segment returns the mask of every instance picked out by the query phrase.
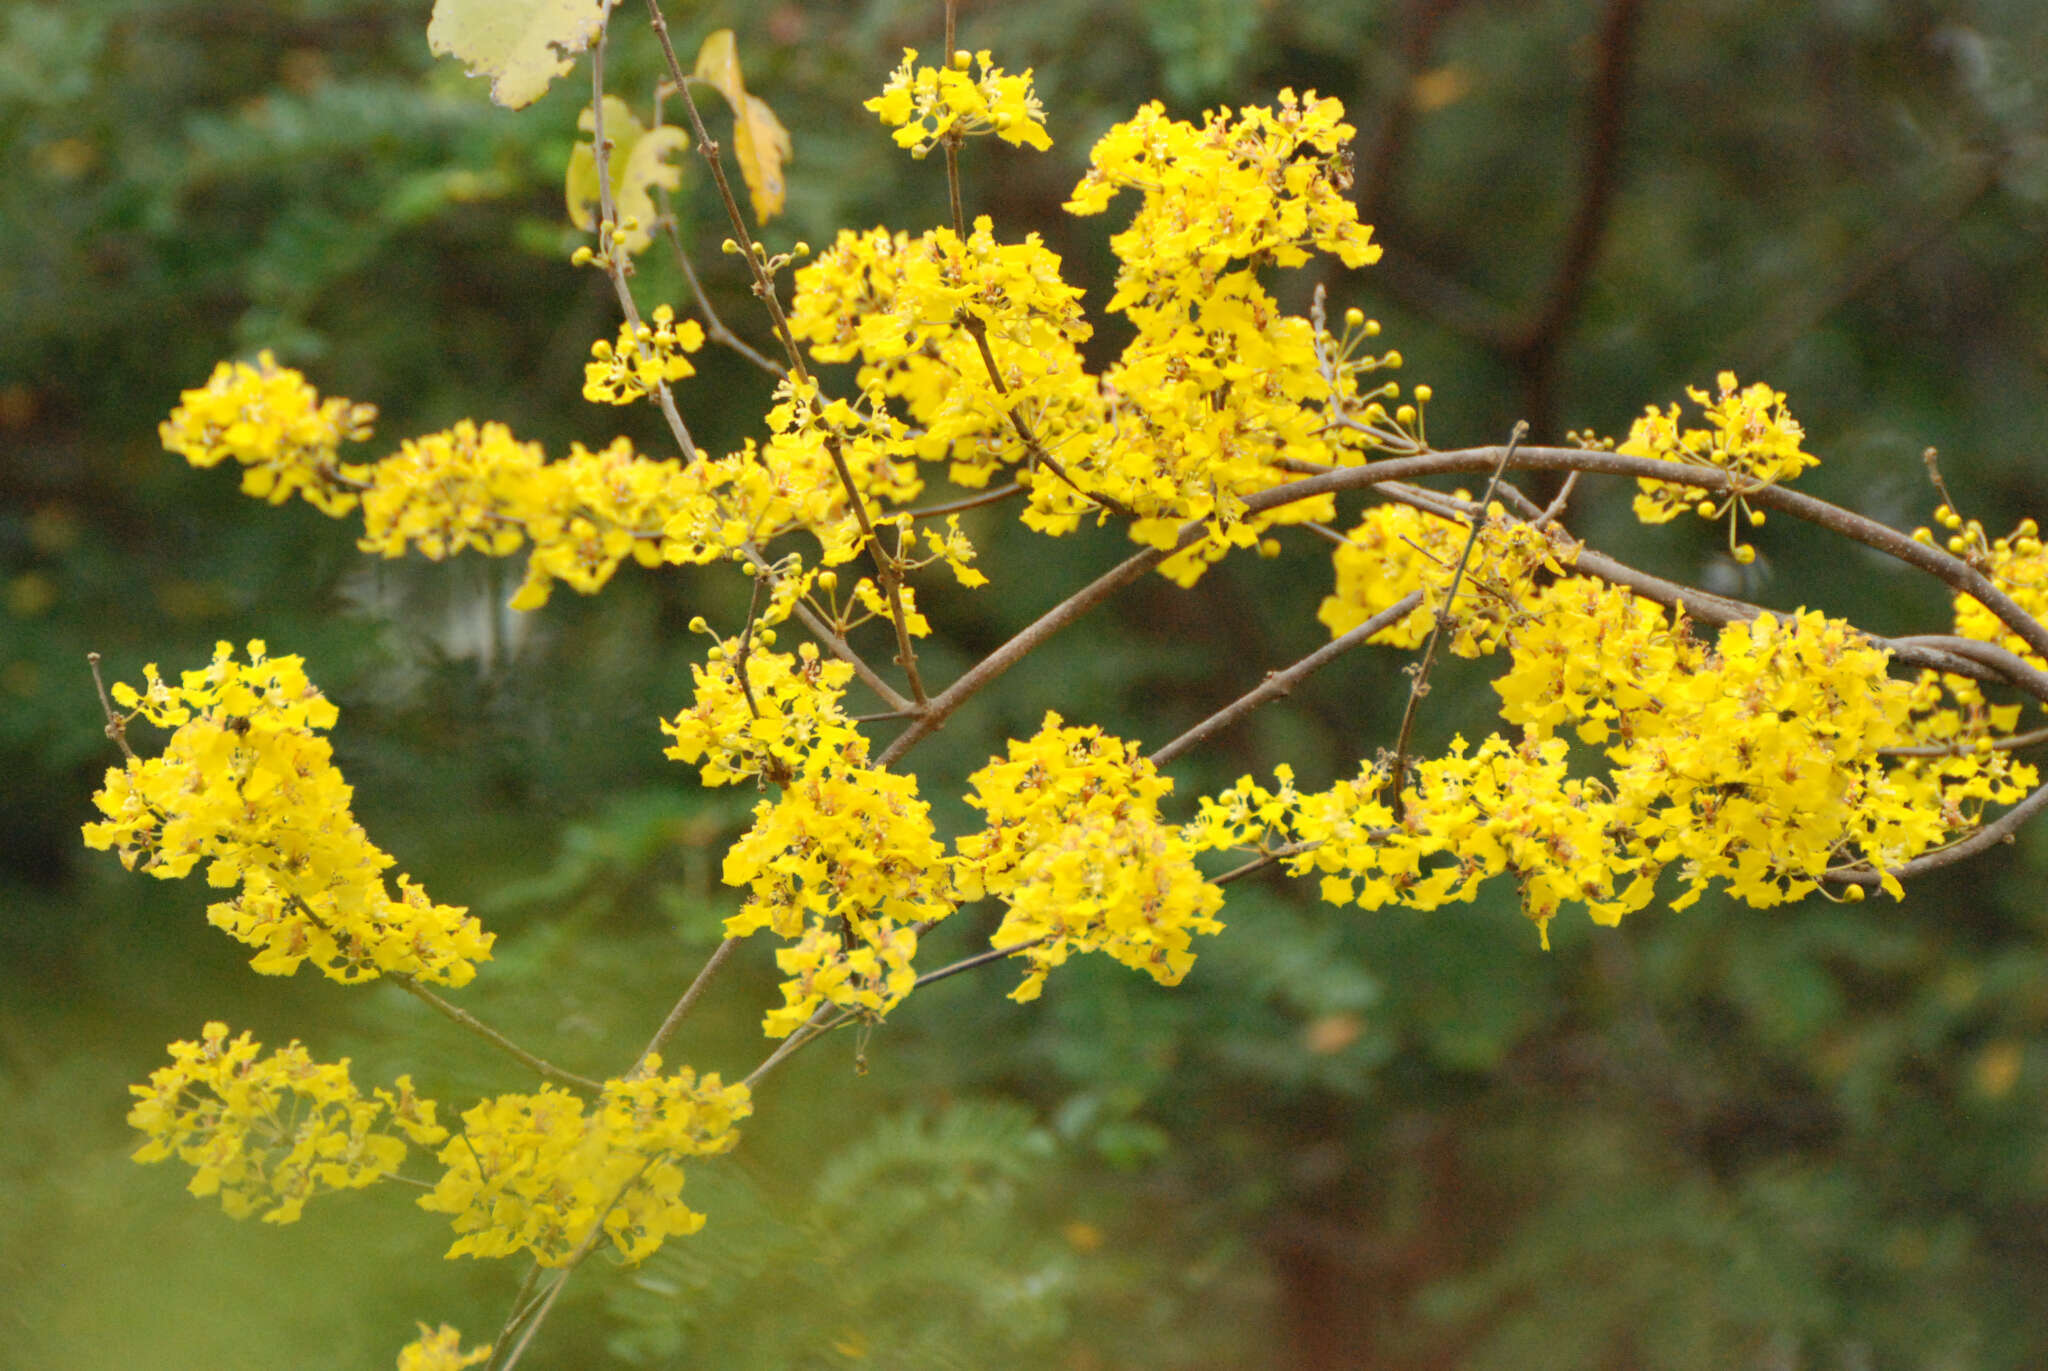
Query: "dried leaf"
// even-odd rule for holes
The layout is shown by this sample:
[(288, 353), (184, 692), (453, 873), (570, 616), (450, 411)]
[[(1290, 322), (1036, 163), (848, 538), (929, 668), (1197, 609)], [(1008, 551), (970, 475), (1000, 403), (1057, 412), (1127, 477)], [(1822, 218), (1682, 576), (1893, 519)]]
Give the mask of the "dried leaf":
[[(678, 128), (663, 124), (650, 129), (643, 127), (623, 100), (607, 94), (604, 99), (604, 133), (611, 146), (608, 161), (614, 208), (621, 222), (638, 220), (638, 228), (620, 234), (619, 241), (629, 254), (643, 251), (649, 244), (658, 210), (652, 194), (656, 187), (672, 191), (680, 186), (680, 168), (666, 159), (688, 147), (687, 136)], [(594, 232), (600, 198), (594, 142), (579, 142), (573, 150), (566, 180), (566, 199), (570, 220), (581, 230)], [(587, 106), (578, 119), (583, 132), (594, 134), (596, 120)]]
[(470, 75), (492, 79), (491, 98), (498, 104), (514, 109), (526, 106), (543, 94), (552, 80), (570, 70), (575, 57), (602, 31), (612, 0), (436, 0), (428, 28), (429, 47), (436, 55), (453, 56), (465, 63)]
[(756, 215), (764, 223), (782, 210), (786, 197), (786, 185), (781, 168), (793, 151), (790, 135), (765, 102), (745, 90), (733, 32), (723, 28), (707, 36), (699, 51), (693, 75), (717, 89), (735, 112), (734, 154), (748, 187)]

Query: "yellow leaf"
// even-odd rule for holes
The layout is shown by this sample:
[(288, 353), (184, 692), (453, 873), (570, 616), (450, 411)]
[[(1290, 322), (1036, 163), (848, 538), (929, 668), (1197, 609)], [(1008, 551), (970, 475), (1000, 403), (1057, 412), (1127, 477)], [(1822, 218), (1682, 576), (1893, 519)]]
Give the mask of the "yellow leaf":
[(734, 153), (748, 187), (757, 217), (764, 223), (782, 210), (787, 191), (781, 168), (792, 152), (791, 137), (765, 102), (745, 91), (732, 30), (723, 28), (707, 36), (699, 51), (693, 75), (717, 89), (735, 112)]
[[(608, 161), (614, 207), (621, 223), (637, 219), (639, 227), (620, 234), (619, 241), (628, 253), (638, 253), (650, 244), (657, 210), (652, 191), (657, 187), (673, 191), (680, 185), (680, 169), (666, 159), (688, 147), (687, 136), (679, 129), (665, 124), (646, 130), (622, 99), (608, 95), (604, 97), (604, 134), (611, 146)], [(583, 142), (573, 149), (566, 180), (567, 211), (573, 224), (584, 231), (595, 231), (599, 193), (594, 142)], [(578, 119), (583, 132), (594, 134), (596, 121), (587, 106)]]
[(470, 75), (492, 79), (491, 98), (498, 104), (514, 109), (526, 106), (543, 94), (552, 80), (570, 70), (574, 58), (602, 31), (612, 0), (436, 0), (428, 28), (429, 47), (436, 55), (453, 56), (465, 63)]

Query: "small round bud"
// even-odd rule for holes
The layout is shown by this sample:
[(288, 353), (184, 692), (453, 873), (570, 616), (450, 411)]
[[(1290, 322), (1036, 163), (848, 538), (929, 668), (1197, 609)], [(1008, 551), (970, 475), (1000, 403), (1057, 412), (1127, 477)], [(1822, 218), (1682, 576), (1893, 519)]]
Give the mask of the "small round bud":
[(1419, 404), (1428, 404), (1433, 398), (1433, 388), (1426, 384), (1415, 386), (1414, 397)]
[(951, 55), (951, 65), (958, 70), (967, 70), (973, 63), (973, 54), (965, 49), (956, 49)]
[(1934, 536), (1929, 528), (1921, 527), (1915, 529), (1912, 536), (1914, 541), (1931, 547), (1935, 541)]
[(1753, 546), (1746, 544), (1740, 544), (1733, 549), (1732, 556), (1737, 563), (1743, 565), (1750, 565), (1755, 561), (1756, 553)]
[(755, 636), (759, 642), (766, 646), (772, 647), (776, 641), (777, 635), (773, 629), (762, 629)]
[(742, 569), (743, 574), (751, 578), (760, 576), (761, 568), (755, 563), (750, 561), (743, 564)]
[(1867, 897), (1866, 887), (1859, 885), (1849, 885), (1843, 892), (1842, 899), (1848, 903), (1856, 903), (1861, 902)]
[(1366, 320), (1364, 331), (1367, 337), (1376, 337), (1381, 331), (1381, 323), (1375, 319)]
[(1760, 509), (1749, 509), (1748, 514), (1749, 521), (1752, 526), (1762, 526), (1766, 521), (1766, 512)]
[(1954, 554), (1961, 554), (1967, 547), (1967, 541), (1960, 536), (1953, 536), (1947, 540), (1947, 550)]
[(727, 254), (734, 254), (739, 253), (740, 249), (736, 241), (729, 237), (721, 241), (720, 252)]
[(1348, 308), (1343, 316), (1346, 327), (1352, 329), (1362, 328), (1365, 323), (1365, 316), (1362, 310), (1356, 307)]
[(701, 615), (692, 618), (689, 623), (689, 631), (693, 633), (705, 633), (709, 631), (708, 621)]
[(1417, 411), (1413, 405), (1403, 404), (1396, 409), (1395, 416), (1396, 422), (1405, 427), (1413, 424), (1417, 416)]
[(1383, 359), (1383, 365), (1396, 369), (1400, 368), (1403, 364), (1403, 355), (1397, 350), (1390, 350)]
[(570, 260), (572, 266), (583, 266), (592, 264), (595, 260), (595, 253), (587, 244), (575, 249)]
[(1700, 517), (1710, 518), (1714, 516), (1714, 505), (1711, 500), (1703, 499), (1694, 504), (1695, 511)]
[(1282, 550), (1282, 545), (1277, 539), (1267, 538), (1260, 540), (1257, 546), (1258, 553), (1262, 558), (1270, 559), (1278, 557)]

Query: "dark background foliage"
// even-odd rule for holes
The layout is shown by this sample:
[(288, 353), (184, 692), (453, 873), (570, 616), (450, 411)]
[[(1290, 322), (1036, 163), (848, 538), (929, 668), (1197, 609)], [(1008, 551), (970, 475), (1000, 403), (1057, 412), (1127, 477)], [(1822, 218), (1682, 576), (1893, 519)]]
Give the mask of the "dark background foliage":
[[(627, 572), (602, 596), (511, 617), (502, 565), (367, 564), (345, 523), (259, 505), (158, 450), (154, 425), (220, 359), (271, 347), (325, 390), (381, 406), (380, 445), (472, 415), (564, 449), (624, 430), (661, 452), (649, 415), (593, 410), (576, 396), (587, 343), (614, 327), (604, 283), (569, 266), (560, 190), (583, 80), (515, 116), (426, 50), (424, 3), (69, 0), (0, 10), (0, 1290), (0, 1365), (317, 1368), (386, 1364), (420, 1318), (488, 1337), (511, 1295), (509, 1268), (440, 1261), (447, 1235), (397, 1188), (324, 1200), (295, 1228), (230, 1224), (167, 1169), (128, 1164), (123, 1091), (211, 1016), (458, 1100), (526, 1084), (393, 991), (255, 979), (202, 917), (206, 891), (129, 876), (77, 840), (108, 753), (82, 659), (98, 649), (118, 678), (202, 662), (218, 637), (299, 653), (344, 711), (334, 741), (370, 833), (443, 900), (473, 904), (502, 942), (465, 1002), (578, 1068), (614, 1070), (648, 1034), (732, 907), (716, 869), (753, 796), (700, 790), (661, 756), (654, 720), (687, 699), (691, 615), (740, 612), (729, 577)], [(1174, 992), (1108, 965), (1071, 964), (1032, 1007), (1008, 1004), (1001, 967), (921, 992), (880, 1032), (819, 1045), (770, 1086), (742, 1153), (691, 1178), (711, 1226), (637, 1271), (579, 1277), (539, 1364), (1377, 1368), (2028, 1367), (2048, 1361), (2048, 844), (2031, 832), (2012, 848), (1913, 888), (1906, 904), (1646, 910), (1612, 933), (1562, 918), (1544, 955), (1507, 896), (1430, 915), (1337, 911), (1280, 882), (1233, 888), (1228, 929)], [(1437, 395), (1431, 435), (1443, 447), (1585, 427), (1609, 433), (1727, 366), (1785, 389), (1824, 462), (1804, 487), (1905, 527), (1927, 519), (1929, 443), (1963, 504), (1997, 529), (2048, 506), (2038, 438), (2048, 407), (2048, 13), (2030, 0), (1904, 3), (1036, 0), (963, 5), (963, 40), (1038, 72), (1056, 150), (971, 149), (967, 197), (1008, 235), (1041, 231), (1100, 302), (1112, 223), (1058, 211), (1095, 135), (1148, 97), (1183, 115), (1307, 86), (1343, 97), (1359, 125), (1357, 196), (1389, 252), (1378, 268), (1323, 276), (1336, 304), (1366, 307)], [(1190, 592), (1144, 583), (1022, 667), (917, 755), (943, 823), (964, 773), (1050, 708), (1156, 745), (1316, 643), (1328, 558), (1306, 540), (1273, 562), (1232, 562)], [(940, 169), (904, 159), (859, 106), (906, 46), (938, 47), (937, 0), (672, 7), (684, 43), (725, 23), (798, 148), (777, 245), (878, 222), (916, 230), (942, 216)], [(1943, 627), (1944, 597), (1889, 565), (1774, 522), (1739, 569), (1707, 526), (1636, 529), (1622, 487), (1587, 485), (1572, 507), (1577, 531), (1653, 569), (1895, 632)], [(1175, 769), (1185, 795), (1286, 759), (1319, 784), (1390, 741), (1405, 680), (1390, 654), (1357, 655)], [(1115, 531), (1050, 543), (991, 516), (974, 523), (994, 588), (932, 595), (941, 680), (1128, 549)], [(758, 1061), (768, 950), (751, 947), (676, 1054), (734, 1075)], [(718, 448), (755, 431), (764, 389), (740, 363), (714, 356), (683, 396), (699, 438)], [(680, 211), (721, 310), (759, 337), (699, 172)], [(1484, 675), (1452, 662), (1424, 716), (1428, 743), (1485, 728)], [(643, 99), (655, 59), (630, 3), (611, 54), (615, 89)], [(990, 922), (972, 914), (930, 939), (936, 958), (970, 951)], [(649, 258), (642, 298), (684, 300), (674, 267)]]

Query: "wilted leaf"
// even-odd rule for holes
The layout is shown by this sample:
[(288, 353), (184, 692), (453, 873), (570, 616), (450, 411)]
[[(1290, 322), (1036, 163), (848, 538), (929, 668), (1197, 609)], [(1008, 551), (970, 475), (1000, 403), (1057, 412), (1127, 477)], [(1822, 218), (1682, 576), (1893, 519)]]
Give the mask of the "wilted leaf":
[[(623, 100), (611, 95), (604, 96), (604, 133), (611, 146), (608, 161), (614, 207), (621, 221), (638, 220), (638, 228), (620, 234), (619, 241), (628, 253), (637, 253), (650, 244), (657, 210), (652, 194), (656, 187), (673, 191), (680, 185), (680, 169), (666, 159), (672, 154), (688, 148), (687, 136), (678, 128), (661, 124), (650, 130), (643, 127)], [(600, 196), (594, 142), (580, 142), (573, 149), (566, 180), (566, 199), (570, 220), (580, 229), (594, 232)], [(580, 128), (594, 135), (596, 120), (587, 106), (579, 117)]]
[(602, 29), (612, 0), (436, 0), (428, 29), (429, 48), (437, 55), (454, 56), (465, 63), (470, 75), (492, 78), (491, 99), (508, 108), (520, 108), (540, 97), (554, 77), (568, 72), (575, 58)]
[(699, 51), (693, 75), (717, 89), (731, 106), (735, 116), (734, 153), (748, 187), (757, 217), (764, 223), (781, 211), (786, 198), (786, 187), (781, 168), (792, 152), (791, 136), (763, 100), (745, 91), (732, 30), (722, 28), (706, 37)]

